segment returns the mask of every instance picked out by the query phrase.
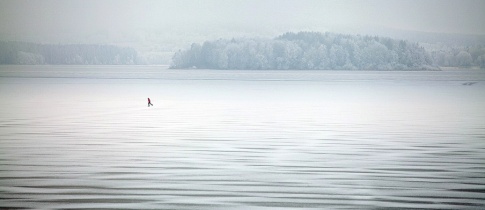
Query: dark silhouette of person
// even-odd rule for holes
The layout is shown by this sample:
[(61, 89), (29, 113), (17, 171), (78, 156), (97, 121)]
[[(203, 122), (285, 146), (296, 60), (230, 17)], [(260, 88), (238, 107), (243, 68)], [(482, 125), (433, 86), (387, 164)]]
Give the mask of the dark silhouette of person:
[(151, 102), (150, 98), (148, 98), (148, 107), (153, 106), (153, 104)]

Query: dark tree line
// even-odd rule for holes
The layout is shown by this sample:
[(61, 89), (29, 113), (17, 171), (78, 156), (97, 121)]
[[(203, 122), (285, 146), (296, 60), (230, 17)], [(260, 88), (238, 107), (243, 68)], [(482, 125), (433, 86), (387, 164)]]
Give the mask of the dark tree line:
[(416, 43), (411, 43), (407, 41), (379, 37), (346, 35), (330, 33), (305, 32), (287, 33), (272, 39), (245, 38), (241, 39), (206, 41), (202, 45), (195, 43), (188, 49), (178, 51), (173, 58), (172, 68), (198, 68), (221, 69), (316, 69), (377, 70), (395, 70), (436, 69), (429, 54)]
[(65, 45), (57, 44), (40, 44), (21, 42), (10, 42), (0, 41), (0, 64), (64, 64), (69, 65), (73, 64), (80, 65), (106, 65), (129, 64), (136, 64), (137, 56), (137, 52), (131, 48), (125, 48), (109, 45), (70, 44)]

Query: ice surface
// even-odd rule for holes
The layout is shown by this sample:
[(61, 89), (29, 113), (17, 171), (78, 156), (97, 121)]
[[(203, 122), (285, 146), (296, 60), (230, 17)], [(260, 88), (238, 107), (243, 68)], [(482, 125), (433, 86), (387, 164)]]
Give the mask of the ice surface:
[[(158, 209), (271, 208), (390, 208), (428, 208), (451, 209), (470, 207), (484, 208), (485, 191), (485, 112), (484, 71), (404, 72), (285, 71), (170, 70), (158, 67), (88, 66), (2, 66), (0, 77), (0, 208), (45, 208), (59, 209), (74, 208)], [(153, 107), (147, 108), (147, 96), (152, 99)], [(460, 84), (472, 81), (478, 82), (471, 87)]]

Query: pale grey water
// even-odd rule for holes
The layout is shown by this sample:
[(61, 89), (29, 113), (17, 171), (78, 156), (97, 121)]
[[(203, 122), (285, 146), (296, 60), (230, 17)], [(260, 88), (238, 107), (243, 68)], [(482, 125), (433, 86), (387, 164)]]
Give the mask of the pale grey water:
[[(485, 70), (462, 70), (435, 72), (271, 71), (172, 70), (161, 67), (126, 66), (0, 66), (0, 208), (79, 209), (229, 209), (336, 208), (365, 209), (386, 208), (485, 209)], [(151, 97), (154, 107), (147, 108), (146, 97)], [(466, 82), (478, 82), (472, 86), (461, 85)]]

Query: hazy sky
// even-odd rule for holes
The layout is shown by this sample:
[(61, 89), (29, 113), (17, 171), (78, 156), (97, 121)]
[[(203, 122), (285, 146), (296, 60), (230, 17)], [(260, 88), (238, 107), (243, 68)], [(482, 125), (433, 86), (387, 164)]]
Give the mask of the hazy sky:
[(169, 0), (165, 1), (89, 0), (0, 0), (0, 39), (21, 39), (29, 41), (51, 42), (96, 40), (109, 40), (110, 36), (133, 34), (149, 31), (157, 31), (157, 33), (170, 33), (174, 31), (183, 31), (191, 34), (203, 31), (240, 31), (249, 30), (253, 33), (275, 28), (284, 31), (307, 30), (344, 30), (351, 31), (356, 29), (363, 31), (373, 28), (385, 28), (432, 32), (476, 34), (485, 34), (485, 0), (324, 0)]

